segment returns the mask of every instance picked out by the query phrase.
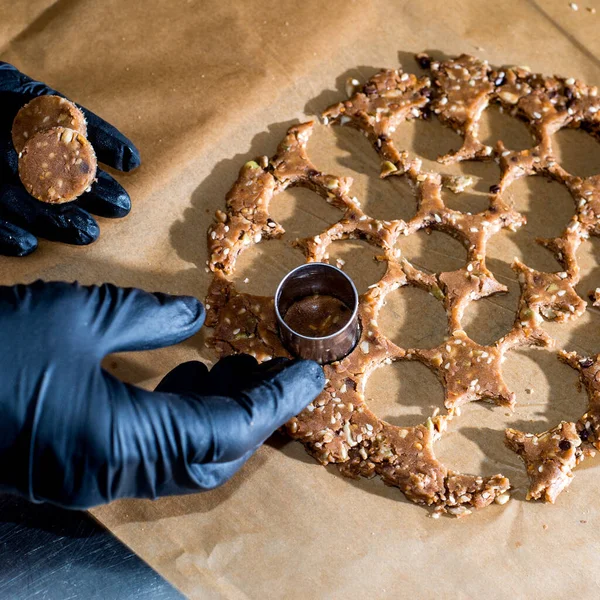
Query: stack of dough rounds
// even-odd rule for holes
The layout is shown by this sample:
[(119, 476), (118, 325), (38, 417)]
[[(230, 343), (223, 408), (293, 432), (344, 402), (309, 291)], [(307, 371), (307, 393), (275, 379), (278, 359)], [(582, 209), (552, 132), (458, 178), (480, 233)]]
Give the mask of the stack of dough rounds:
[(87, 132), (85, 117), (79, 108), (71, 102), (59, 96), (44, 95), (36, 98), (21, 108), (13, 123), (12, 134), (13, 145), (19, 154), (19, 176), (27, 191), (35, 198), (43, 202), (59, 204), (75, 200), (90, 187), (95, 178), (97, 167), (97, 160), (92, 146), (86, 138)]

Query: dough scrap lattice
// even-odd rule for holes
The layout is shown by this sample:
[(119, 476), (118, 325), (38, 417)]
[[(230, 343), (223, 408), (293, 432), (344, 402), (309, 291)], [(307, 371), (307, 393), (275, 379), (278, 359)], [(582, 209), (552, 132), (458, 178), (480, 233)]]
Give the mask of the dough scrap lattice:
[[(295, 242), (309, 261), (328, 261), (328, 248), (335, 240), (362, 239), (376, 247), (387, 267), (384, 276), (361, 296), (359, 310), (362, 334), (354, 351), (340, 362), (326, 366), (327, 386), (320, 396), (285, 426), (289, 435), (300, 441), (321, 464), (335, 463), (350, 478), (380, 476), (387, 484), (398, 487), (410, 500), (456, 516), (468, 515), (472, 510), (508, 500), (510, 484), (505, 476), (482, 477), (452, 472), (435, 457), (434, 445), (465, 403), (485, 400), (513, 410), (516, 398), (501, 378), (501, 364), (507, 351), (522, 346), (552, 347), (554, 340), (540, 327), (544, 320), (563, 322), (579, 318), (587, 304), (574, 290), (580, 276), (575, 252), (589, 235), (600, 235), (600, 175), (582, 179), (565, 171), (555, 158), (552, 135), (562, 128), (580, 128), (600, 140), (600, 100), (596, 89), (571, 78), (548, 77), (520, 68), (496, 69), (468, 54), (439, 62), (422, 53), (416, 59), (429, 75), (418, 77), (399, 69), (383, 70), (352, 91), (349, 98), (324, 110), (323, 123), (354, 127), (366, 135), (381, 159), (381, 177), (406, 177), (417, 198), (417, 212), (410, 220), (378, 220), (365, 213), (351, 191), (352, 179), (319, 172), (305, 151), (314, 122), (291, 126), (273, 158), (263, 157), (245, 164), (226, 198), (226, 211), (218, 211), (208, 233), (209, 267), (215, 273), (207, 297), (207, 324), (215, 329), (209, 342), (221, 356), (246, 351), (261, 360), (288, 355), (277, 335), (273, 299), (238, 292), (230, 278), (240, 253), (265, 239), (280, 238), (285, 229), (269, 216), (270, 201), (280, 192), (295, 185), (312, 190), (341, 212), (341, 219), (318, 234)], [(542, 273), (514, 260), (521, 290), (515, 322), (509, 333), (488, 347), (471, 340), (462, 327), (463, 314), (469, 303), (507, 290), (486, 267), (486, 247), (490, 237), (505, 228), (516, 231), (526, 219), (503, 200), (504, 191), (518, 178), (538, 174), (562, 183), (571, 194), (576, 211), (560, 237), (537, 240), (553, 253), (563, 271)], [(560, 351), (558, 358), (578, 371), (589, 396), (589, 409), (577, 423), (564, 422), (540, 435), (507, 429), (506, 444), (524, 459), (531, 483), (528, 498), (543, 498), (551, 503), (571, 481), (573, 467), (600, 448), (600, 356), (586, 357)], [(488, 209), (472, 215), (449, 208), (442, 199), (442, 186), (459, 193), (472, 183), (469, 178), (424, 171), (421, 160), (396, 147), (391, 134), (404, 120), (436, 118), (463, 137), (461, 148), (438, 159), (443, 165), (466, 160), (495, 161), (500, 167), (500, 180), (490, 188)], [(394, 426), (377, 417), (368, 407), (364, 397), (365, 382), (374, 369), (397, 360), (417, 360), (433, 371), (444, 387), (446, 414), (433, 413), (424, 423), (411, 427)], [(388, 293), (402, 286), (414, 286), (429, 292), (442, 304), (447, 316), (448, 337), (438, 348), (401, 348), (386, 337), (378, 325), (378, 315)], [(424, 229), (444, 232), (459, 240), (467, 250), (466, 264), (456, 271), (427, 274), (403, 258), (397, 247), (398, 239)], [(510, 151), (499, 140), (493, 148), (479, 141), (480, 118), (492, 103), (526, 123), (537, 144), (528, 150)]]

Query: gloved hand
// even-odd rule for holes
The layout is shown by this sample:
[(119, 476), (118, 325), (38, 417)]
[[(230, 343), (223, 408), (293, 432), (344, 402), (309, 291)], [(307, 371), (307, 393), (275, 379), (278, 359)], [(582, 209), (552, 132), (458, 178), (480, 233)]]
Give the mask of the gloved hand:
[[(18, 157), (12, 145), (11, 131), (14, 118), (21, 107), (36, 96), (48, 94), (62, 95), (42, 83), (33, 80), (8, 63), (0, 62), (0, 255), (24, 256), (37, 248), (36, 236), (65, 243), (81, 245), (93, 242), (99, 236), (99, 226), (89, 212), (104, 217), (123, 217), (129, 213), (131, 206), (130, 197), (118, 182), (107, 173), (99, 169), (97, 173), (97, 181), (92, 185), (92, 189), (73, 202), (60, 205), (53, 205), (41, 202), (30, 196), (21, 183), (18, 174)], [(80, 106), (87, 120), (88, 138), (95, 150), (98, 161), (122, 171), (132, 170), (141, 164), (139, 153), (133, 143), (112, 126), (90, 111)]]
[(35, 501), (48, 501), (65, 507), (86, 508), (123, 497), (151, 498), (214, 488), (229, 479), (267, 437), (316, 397), (325, 383), (321, 367), (313, 362), (276, 359), (260, 365), (250, 356), (240, 355), (220, 360), (210, 372), (199, 362), (184, 363), (169, 373), (153, 393), (122, 382), (101, 368), (100, 362), (108, 353), (158, 348), (182, 341), (199, 330), (204, 320), (204, 308), (196, 299), (120, 288), (106, 284), (100, 287), (85, 287), (75, 284), (37, 282), (28, 286), (0, 287), (0, 487)]

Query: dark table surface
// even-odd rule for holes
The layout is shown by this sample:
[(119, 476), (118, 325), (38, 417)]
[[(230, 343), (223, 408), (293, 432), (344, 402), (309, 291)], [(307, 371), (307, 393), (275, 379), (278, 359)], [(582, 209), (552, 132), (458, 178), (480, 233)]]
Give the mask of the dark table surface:
[(0, 599), (72, 600), (101, 598), (107, 600), (124, 598), (134, 600), (151, 598), (161, 600), (179, 599), (183, 596), (85, 512), (68, 511), (47, 505), (34, 505), (14, 496), (0, 494)]

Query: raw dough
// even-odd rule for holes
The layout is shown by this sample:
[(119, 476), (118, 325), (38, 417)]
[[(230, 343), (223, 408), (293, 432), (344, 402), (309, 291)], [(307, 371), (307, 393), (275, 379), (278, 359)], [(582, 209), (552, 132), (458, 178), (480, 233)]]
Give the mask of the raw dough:
[(63, 97), (52, 95), (43, 95), (35, 98), (21, 108), (14, 119), (12, 129), (12, 139), (15, 150), (20, 153), (29, 139), (33, 137), (36, 133), (56, 127), (65, 127), (76, 131), (84, 136), (87, 136), (87, 129), (85, 117), (81, 110), (73, 103)]
[(19, 156), (19, 175), (24, 186), (33, 197), (41, 201), (51, 203), (62, 203), (74, 200), (90, 187), (95, 178), (97, 162), (93, 148), (84, 136), (71, 129), (60, 127), (38, 133), (27, 142)]
[[(207, 298), (207, 324), (216, 327), (209, 343), (222, 355), (246, 351), (261, 360), (287, 355), (278, 338), (272, 299), (238, 292), (229, 278), (240, 252), (263, 239), (282, 237), (284, 228), (269, 216), (269, 203), (277, 193), (295, 185), (313, 190), (341, 211), (340, 220), (315, 236), (295, 242), (309, 261), (327, 261), (329, 245), (336, 240), (361, 237), (379, 249), (387, 267), (384, 277), (360, 297), (361, 339), (353, 352), (341, 361), (325, 367), (328, 382), (322, 394), (286, 426), (289, 435), (303, 442), (308, 452), (323, 464), (334, 463), (349, 477), (380, 475), (387, 484), (399, 487), (409, 499), (460, 516), (495, 502), (502, 504), (508, 500), (509, 480), (500, 474), (486, 478), (452, 472), (435, 458), (433, 445), (465, 403), (484, 399), (511, 410), (516, 400), (503, 381), (500, 367), (506, 352), (523, 345), (549, 347), (554, 342), (539, 325), (545, 320), (564, 322), (581, 316), (587, 303), (574, 290), (580, 276), (575, 254), (583, 239), (600, 233), (600, 175), (583, 179), (566, 172), (554, 159), (552, 134), (562, 127), (581, 128), (600, 138), (600, 100), (595, 89), (571, 78), (547, 77), (520, 68), (494, 69), (484, 61), (465, 55), (439, 62), (423, 54), (416, 58), (431, 74), (422, 78), (399, 70), (383, 70), (357, 89), (351, 88), (351, 98), (328, 108), (323, 114), (324, 123), (352, 126), (363, 132), (381, 158), (381, 177), (400, 176), (410, 181), (418, 202), (417, 213), (409, 220), (376, 220), (363, 212), (359, 200), (351, 195), (352, 180), (322, 173), (310, 162), (305, 148), (314, 122), (292, 126), (273, 157), (246, 163), (209, 232), (209, 267), (215, 274)], [(488, 347), (472, 341), (462, 328), (463, 313), (470, 302), (507, 290), (486, 267), (486, 242), (504, 227), (516, 231), (526, 220), (502, 199), (505, 189), (517, 178), (538, 173), (563, 183), (574, 198), (574, 216), (560, 237), (539, 241), (553, 253), (563, 270), (555, 273), (539, 272), (516, 260), (513, 265), (521, 285), (520, 303), (512, 331)], [(507, 430), (507, 444), (525, 459), (531, 479), (530, 497), (552, 500), (569, 484), (572, 468), (600, 445), (600, 390), (596, 381), (600, 361), (562, 353), (561, 358), (579, 371), (590, 396), (590, 409), (578, 423), (563, 423), (546, 434), (536, 435)], [(490, 188), (488, 210), (472, 215), (447, 208), (442, 199), (443, 184), (458, 194), (473, 182), (424, 171), (420, 159), (396, 148), (391, 135), (402, 120), (437, 118), (464, 138), (460, 149), (437, 159), (443, 163), (471, 160), (495, 160), (501, 169), (500, 180)], [(413, 427), (395, 427), (370, 412), (364, 397), (365, 382), (375, 367), (398, 360), (418, 360), (432, 370), (444, 386), (446, 414), (433, 414), (424, 424)], [(388, 292), (405, 285), (421, 287), (442, 303), (448, 318), (448, 337), (439, 347), (429, 349), (397, 347), (380, 330), (377, 318)], [(428, 275), (400, 256), (395, 246), (398, 238), (423, 230), (440, 230), (458, 239), (467, 249), (467, 264), (455, 271)], [(533, 149), (509, 151), (500, 140), (493, 148), (478, 141), (480, 115), (491, 102), (526, 122), (537, 142)]]

